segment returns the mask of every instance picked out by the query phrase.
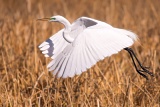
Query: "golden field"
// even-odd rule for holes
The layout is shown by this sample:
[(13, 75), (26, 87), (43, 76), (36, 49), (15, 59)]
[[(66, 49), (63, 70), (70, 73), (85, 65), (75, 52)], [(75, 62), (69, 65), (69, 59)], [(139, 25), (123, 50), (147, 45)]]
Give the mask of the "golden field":
[[(94, 0), (96, 1), (88, 0), (74, 1), (64, 0), (9, 0), (0, 0), (0, 107), (75, 107), (160, 107), (160, 32), (160, 0), (144, 0), (146, 1), (138, 0)], [(116, 27), (130, 30), (136, 33), (139, 37), (139, 41), (135, 43), (132, 47), (138, 57), (144, 65), (150, 67), (150, 71), (154, 73), (155, 76), (147, 80), (137, 73), (127, 52), (123, 50), (119, 53), (106, 58), (98, 63), (86, 72), (72, 78), (62, 79), (64, 78), (55, 78), (47, 69), (46, 67), (51, 58), (45, 58), (39, 50), (37, 46), (63, 27), (61, 24), (57, 23), (42, 22), (36, 21), (37, 18), (50, 17), (57, 14), (66, 17), (71, 22), (82, 16), (88, 16), (108, 23)]]

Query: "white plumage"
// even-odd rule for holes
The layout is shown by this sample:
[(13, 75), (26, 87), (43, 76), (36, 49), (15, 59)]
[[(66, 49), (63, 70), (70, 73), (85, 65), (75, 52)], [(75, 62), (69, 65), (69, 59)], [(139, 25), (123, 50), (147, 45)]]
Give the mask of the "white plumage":
[(100, 60), (102, 60), (106, 57), (110, 56), (117, 53), (123, 49), (132, 45), (137, 38), (137, 36), (133, 33), (129, 31), (122, 29), (115, 28), (108, 24), (97, 20), (85, 17), (82, 17), (78, 19), (72, 24), (70, 24), (68, 20), (61, 16), (54, 16), (50, 18), (49, 17), (49, 21), (56, 21), (61, 22), (66, 27), (57, 33), (52, 36), (47, 40), (41, 44), (40, 45), (39, 47), (42, 52), (45, 56), (46, 57), (50, 57), (53, 59), (48, 65), (49, 71), (55, 71), (52, 73), (58, 77), (66, 78), (67, 77), (72, 77), (76, 75), (78, 75), (90, 68), (94, 65)]

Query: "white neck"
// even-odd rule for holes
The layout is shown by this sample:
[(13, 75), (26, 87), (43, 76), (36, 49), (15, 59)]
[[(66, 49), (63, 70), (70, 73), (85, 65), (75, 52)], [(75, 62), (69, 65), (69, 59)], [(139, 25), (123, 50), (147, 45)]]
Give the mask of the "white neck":
[(71, 32), (71, 25), (69, 21), (67, 19), (63, 18), (60, 22), (60, 23), (64, 24), (65, 27), (63, 35), (64, 39), (68, 42), (71, 43), (75, 40), (71, 37), (70, 37), (69, 33)]

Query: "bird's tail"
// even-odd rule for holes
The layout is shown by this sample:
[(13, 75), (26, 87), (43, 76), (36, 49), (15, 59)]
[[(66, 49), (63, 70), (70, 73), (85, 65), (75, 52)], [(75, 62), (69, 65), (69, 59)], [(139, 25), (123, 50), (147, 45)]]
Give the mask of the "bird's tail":
[(133, 41), (137, 41), (138, 40), (138, 36), (134, 33), (130, 31), (123, 29), (115, 28), (117, 32), (122, 33), (120, 34), (124, 34), (131, 38)]

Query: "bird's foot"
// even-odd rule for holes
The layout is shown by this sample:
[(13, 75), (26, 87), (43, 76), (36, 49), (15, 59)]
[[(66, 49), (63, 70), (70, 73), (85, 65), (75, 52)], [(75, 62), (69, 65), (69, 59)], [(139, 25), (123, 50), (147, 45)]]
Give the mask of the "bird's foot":
[(154, 74), (147, 69), (150, 67), (147, 67), (141, 66), (142, 70), (137, 69), (137, 72), (142, 76), (148, 80), (148, 77), (144, 74), (142, 73), (146, 73), (153, 77), (154, 77)]
[(154, 77), (154, 74), (148, 70), (150, 68), (148, 67), (143, 67), (142, 65), (141, 69), (142, 67), (142, 72), (145, 72), (151, 76)]
[(148, 78), (145, 74), (141, 73), (145, 71), (142, 70), (137, 70), (138, 73), (145, 78), (146, 78), (147, 81), (148, 79)]

